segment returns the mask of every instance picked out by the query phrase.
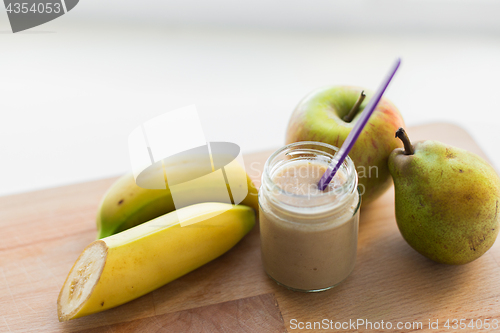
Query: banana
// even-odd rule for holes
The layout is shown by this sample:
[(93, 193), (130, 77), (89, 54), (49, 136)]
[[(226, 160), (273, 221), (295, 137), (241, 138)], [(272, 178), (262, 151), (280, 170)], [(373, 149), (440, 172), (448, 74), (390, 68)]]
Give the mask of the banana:
[[(200, 175), (200, 166), (193, 161), (183, 162), (178, 162), (170, 168), (173, 178), (187, 180), (180, 185), (176, 185), (175, 198), (179, 199), (175, 205), (170, 188), (159, 190), (142, 188), (137, 185), (132, 174), (124, 175), (115, 182), (106, 193), (100, 204), (96, 221), (98, 233), (97, 239), (106, 237), (135, 226), (172, 211), (193, 204), (205, 202), (227, 202), (227, 194), (230, 189), (228, 182), (222, 192), (219, 185), (210, 174), (195, 181), (188, 181), (192, 175)], [(245, 175), (249, 194), (239, 203), (251, 207), (258, 213), (258, 191), (249, 177)], [(244, 173), (243, 169), (236, 163), (230, 163), (225, 168), (226, 175), (234, 175)]]
[(220, 256), (231, 248), (252, 229), (255, 223), (255, 213), (250, 207), (223, 203), (202, 203), (185, 207), (109, 237), (95, 241), (86, 247), (73, 266), (60, 292), (57, 303), (59, 321), (67, 321), (118, 306), (148, 293)]

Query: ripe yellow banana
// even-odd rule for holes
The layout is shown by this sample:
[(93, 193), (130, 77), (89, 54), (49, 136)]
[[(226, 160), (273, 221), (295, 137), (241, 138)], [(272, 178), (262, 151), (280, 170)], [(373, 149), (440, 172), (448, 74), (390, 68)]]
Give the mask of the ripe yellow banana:
[[(144, 295), (220, 256), (231, 248), (246, 234), (251, 230), (255, 223), (255, 213), (250, 207), (239, 205), (235, 206), (223, 203), (201, 203), (182, 208), (130, 229), (100, 240), (95, 241), (86, 247), (73, 266), (60, 292), (58, 300), (58, 316), (60, 321), (67, 321), (114, 307)], [(180, 222), (178, 216), (184, 216)]]
[[(176, 186), (175, 198), (181, 198), (175, 206), (170, 188), (159, 190), (142, 188), (137, 185), (132, 174), (127, 174), (116, 181), (107, 192), (101, 202), (97, 217), (98, 239), (106, 237), (140, 224), (179, 208), (198, 203), (207, 202), (227, 202), (227, 192), (229, 188), (227, 182), (223, 192), (218, 188), (219, 184), (209, 176), (200, 178), (197, 182), (188, 181)], [(188, 180), (194, 175), (199, 174), (199, 165), (192, 161), (180, 163), (172, 168), (173, 178)], [(240, 204), (249, 206), (258, 211), (258, 191), (247, 174), (248, 195)], [(225, 166), (225, 172), (229, 175), (243, 172), (236, 162)]]

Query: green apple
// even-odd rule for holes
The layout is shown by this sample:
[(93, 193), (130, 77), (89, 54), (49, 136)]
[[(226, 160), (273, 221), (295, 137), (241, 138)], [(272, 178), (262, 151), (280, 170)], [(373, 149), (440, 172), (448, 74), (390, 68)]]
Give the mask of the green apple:
[[(340, 148), (351, 130), (359, 119), (364, 108), (372, 96), (374, 92), (354, 86), (332, 86), (318, 89), (312, 92), (303, 99), (294, 110), (287, 128), (286, 139), (287, 144), (300, 141), (317, 141), (327, 143)], [(363, 205), (370, 203), (380, 196), (391, 186), (392, 182), (388, 167), (388, 157), (395, 148), (401, 147), (399, 140), (394, 140), (394, 134), (400, 127), (404, 127), (404, 121), (398, 109), (386, 98), (382, 98), (349, 154), (355, 165), (358, 173), (360, 190), (363, 195)], [(366, 96), (364, 100), (360, 97), (363, 91)], [(345, 116), (352, 117), (350, 121)]]

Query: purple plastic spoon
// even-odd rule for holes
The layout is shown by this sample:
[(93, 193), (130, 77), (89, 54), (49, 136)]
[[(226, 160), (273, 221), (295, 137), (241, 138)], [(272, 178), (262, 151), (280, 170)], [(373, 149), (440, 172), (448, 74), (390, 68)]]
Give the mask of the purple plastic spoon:
[(364, 110), (360, 118), (355, 125), (339, 150), (335, 155), (327, 170), (322, 176), (318, 184), (318, 188), (323, 192), (340, 167), (350, 151), (379, 102), (382, 96), (392, 79), (399, 67), (401, 62), (399, 57), (394, 63), (383, 81), (376, 92), (370, 100)]

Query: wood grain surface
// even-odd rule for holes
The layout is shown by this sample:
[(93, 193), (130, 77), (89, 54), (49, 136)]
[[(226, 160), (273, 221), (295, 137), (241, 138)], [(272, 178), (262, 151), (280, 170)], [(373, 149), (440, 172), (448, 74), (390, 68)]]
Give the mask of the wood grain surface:
[(186, 332), (221, 332), (225, 333), (242, 332), (246, 333), (265, 332), (286, 332), (286, 330), (274, 294), (268, 294), (235, 300), (182, 311), (149, 317), (128, 322), (84, 330), (79, 332), (98, 333), (123, 332), (146, 332), (150, 333), (157, 332), (171, 333)]
[[(220, 331), (245, 332), (251, 327), (253, 332), (282, 332), (284, 326), (289, 332), (306, 330), (293, 329), (294, 322), (318, 322), (324, 320), (341, 323), (361, 319), (373, 322), (392, 322), (393, 330), (372, 330), (378, 331), (411, 332), (417, 329), (395, 329), (397, 322), (421, 322), (423, 329), (418, 332), (477, 332), (477, 329), (452, 330), (442, 327), (447, 319), (475, 319), (500, 320), (500, 241), (481, 258), (465, 266), (452, 266), (437, 264), (420, 255), (407, 245), (398, 231), (394, 215), (394, 192), (392, 188), (379, 199), (361, 211), (357, 261), (355, 269), (348, 279), (330, 291), (312, 294), (292, 292), (278, 286), (265, 275), (261, 265), (259, 231), (257, 227), (230, 251), (214, 261), (159, 289), (129, 303), (101, 313), (62, 323), (57, 320), (56, 302), (59, 291), (72, 265), (85, 246), (94, 240), (96, 235), (95, 218), (100, 198), (115, 179), (96, 181), (0, 198), (0, 332), (67, 332), (87, 330), (101, 332), (142, 331), (181, 332)], [(435, 139), (476, 153), (484, 158), (483, 152), (463, 129), (449, 124), (431, 124), (410, 128), (408, 132), (412, 140)], [(248, 172), (258, 186), (264, 162), (272, 151), (244, 156)], [(354, 330), (352, 326), (346, 329), (331, 329), (335, 332), (370, 332), (365, 326)], [(429, 320), (439, 322), (439, 329), (428, 329)]]

